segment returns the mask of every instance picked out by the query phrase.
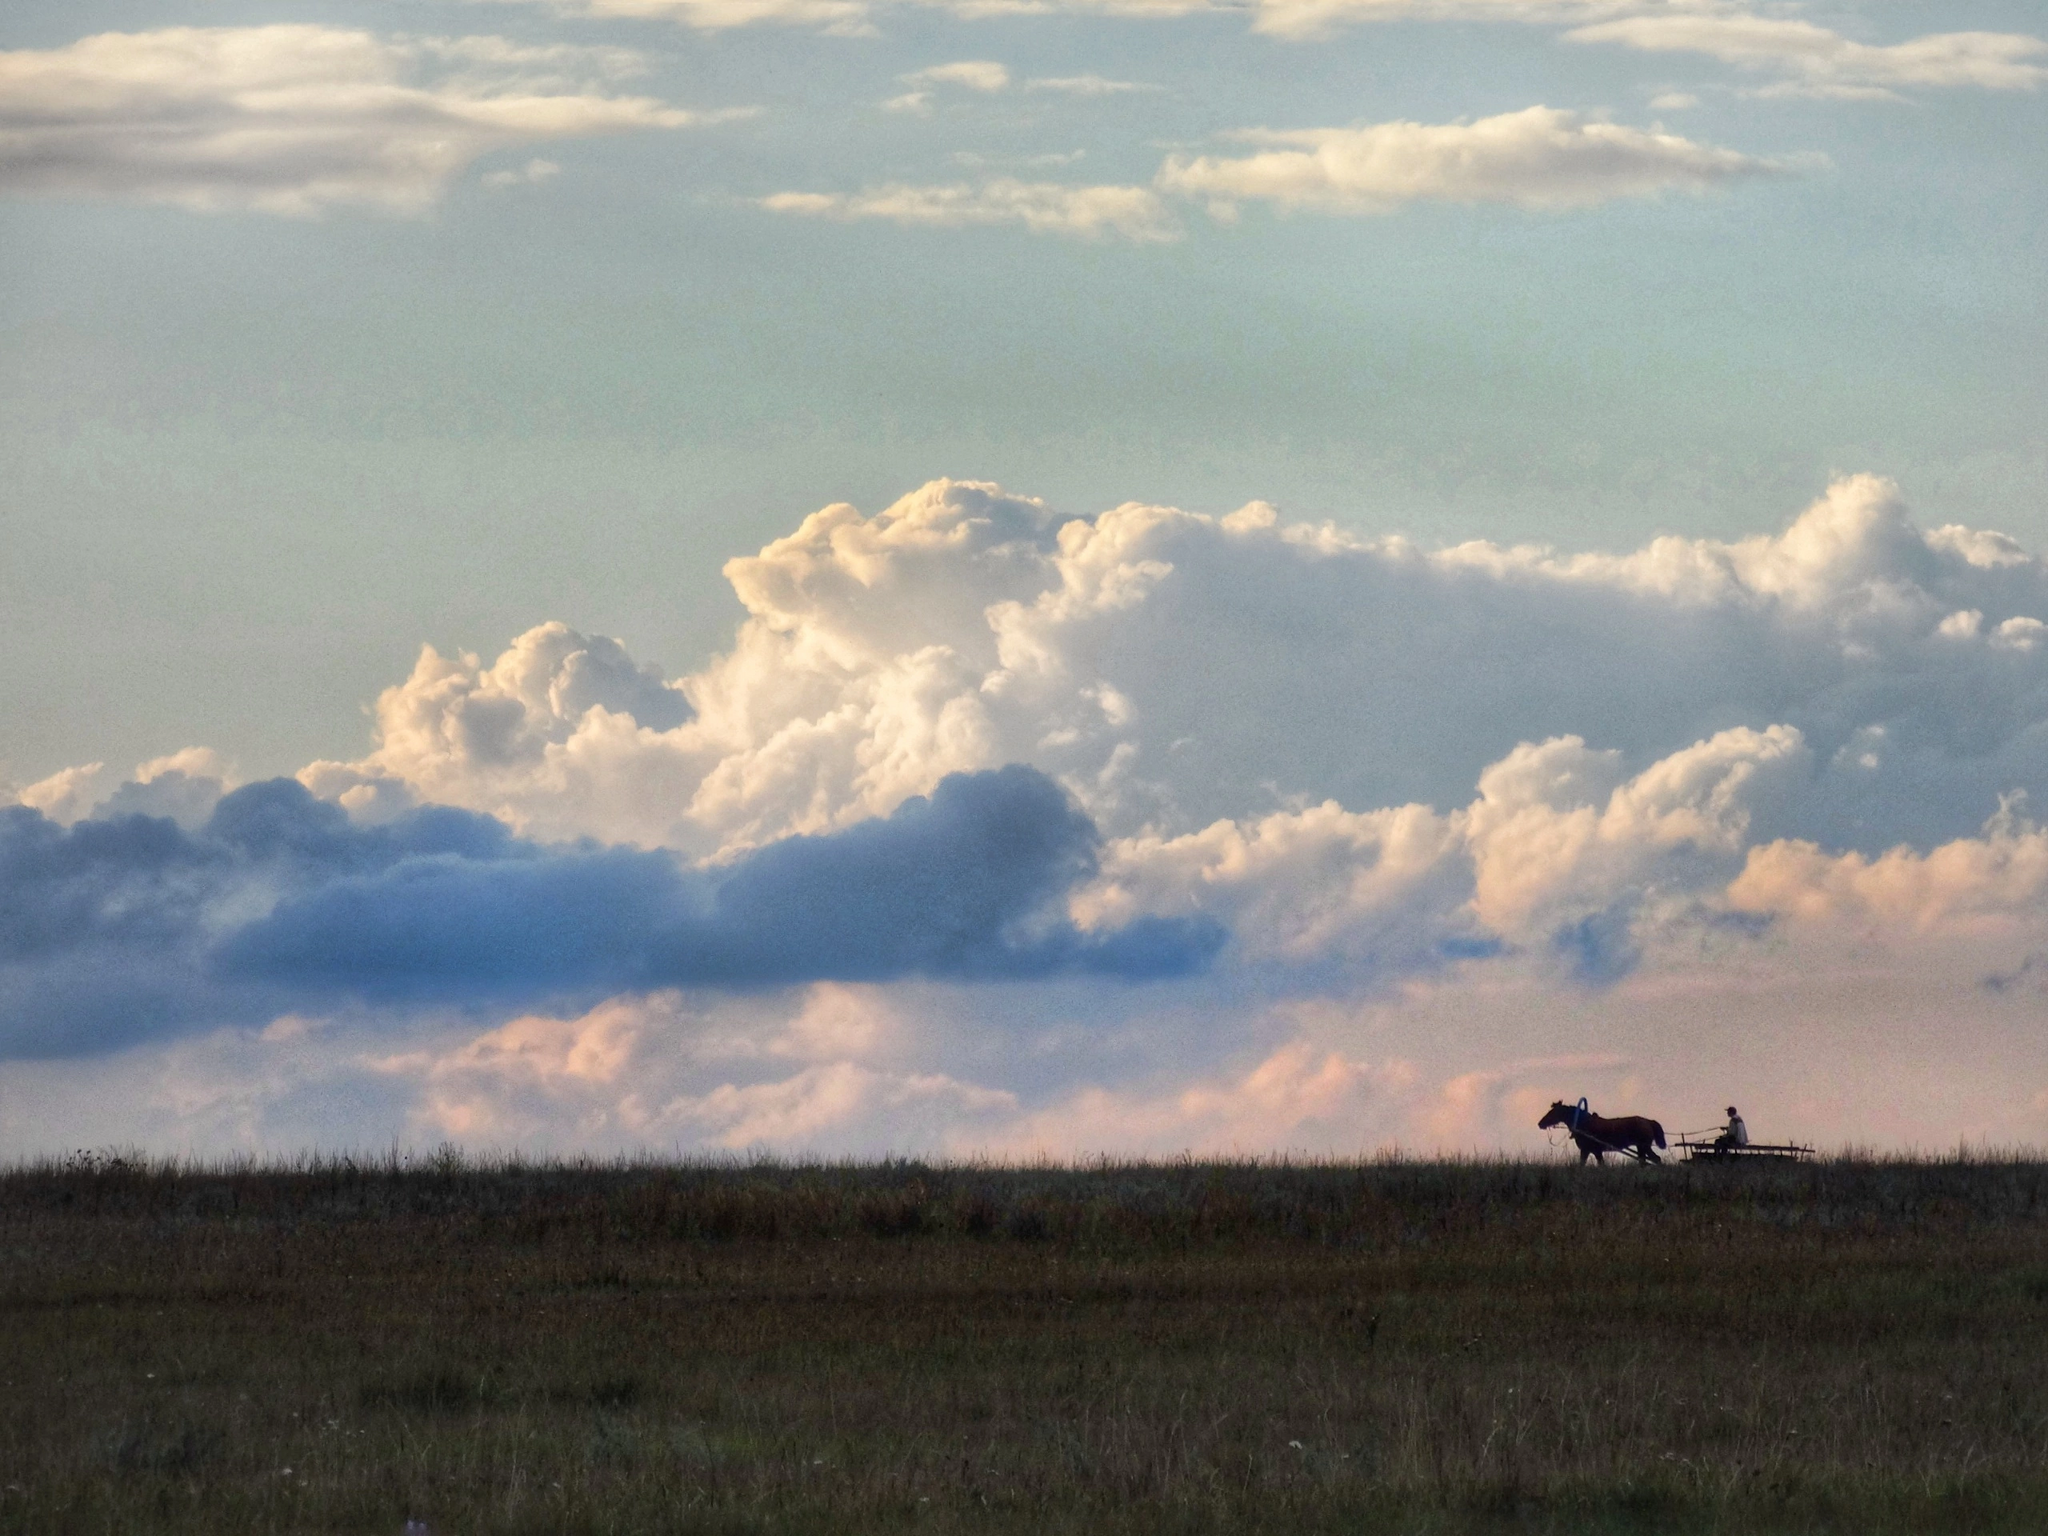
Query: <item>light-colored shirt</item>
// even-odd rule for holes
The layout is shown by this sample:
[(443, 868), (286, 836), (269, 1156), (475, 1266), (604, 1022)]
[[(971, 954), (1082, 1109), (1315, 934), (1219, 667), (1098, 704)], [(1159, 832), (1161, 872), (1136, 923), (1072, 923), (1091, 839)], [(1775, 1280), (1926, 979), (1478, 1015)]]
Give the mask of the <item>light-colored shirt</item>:
[(1743, 1119), (1739, 1115), (1731, 1117), (1727, 1127), (1727, 1134), (1730, 1144), (1737, 1147), (1746, 1147), (1749, 1143), (1749, 1136)]

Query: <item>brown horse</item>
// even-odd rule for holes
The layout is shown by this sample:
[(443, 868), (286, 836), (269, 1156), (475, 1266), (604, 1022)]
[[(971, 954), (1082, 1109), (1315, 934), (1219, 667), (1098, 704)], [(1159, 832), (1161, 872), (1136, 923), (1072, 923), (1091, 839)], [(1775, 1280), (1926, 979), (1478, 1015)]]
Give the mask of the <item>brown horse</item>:
[(1643, 1116), (1608, 1118), (1591, 1113), (1583, 1097), (1576, 1106), (1569, 1106), (1560, 1101), (1555, 1101), (1537, 1125), (1540, 1130), (1563, 1124), (1580, 1152), (1581, 1166), (1589, 1155), (1602, 1165), (1607, 1152), (1625, 1153), (1650, 1164), (1662, 1162), (1655, 1150), (1667, 1146), (1661, 1123)]

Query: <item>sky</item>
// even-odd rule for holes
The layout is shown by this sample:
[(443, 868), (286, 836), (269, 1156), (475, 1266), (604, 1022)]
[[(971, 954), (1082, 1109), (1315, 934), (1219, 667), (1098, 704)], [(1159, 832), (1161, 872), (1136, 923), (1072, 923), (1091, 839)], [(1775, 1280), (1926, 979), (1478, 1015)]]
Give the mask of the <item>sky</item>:
[(546, 1152), (1005, 1155), (1548, 1150), (1534, 1121), (1555, 1097), (1699, 1129), (1740, 1103), (1755, 1137), (1887, 1148), (2040, 1145), (2048, 1125), (2048, 489), (2048, 19), (2032, 4), (1695, 0), (197, 0), (181, 6), (24, 0), (0, 16), (0, 602), (15, 638), (0, 713), (0, 1157), (110, 1144), (201, 1155), (439, 1144)]

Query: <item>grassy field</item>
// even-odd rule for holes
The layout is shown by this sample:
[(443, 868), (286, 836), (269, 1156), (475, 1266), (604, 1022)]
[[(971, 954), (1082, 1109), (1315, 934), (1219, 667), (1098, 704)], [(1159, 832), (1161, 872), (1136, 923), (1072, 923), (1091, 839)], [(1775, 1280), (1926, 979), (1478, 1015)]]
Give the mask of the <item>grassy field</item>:
[(1522, 1163), (1177, 1164), (1086, 1167), (469, 1165), (452, 1154), (430, 1161), (204, 1169), (97, 1156), (0, 1173), (0, 1532), (90, 1532), (476, 1532), (1912, 1532), (2048, 1530), (2048, 1164), (1837, 1160), (1799, 1169), (1605, 1169)]

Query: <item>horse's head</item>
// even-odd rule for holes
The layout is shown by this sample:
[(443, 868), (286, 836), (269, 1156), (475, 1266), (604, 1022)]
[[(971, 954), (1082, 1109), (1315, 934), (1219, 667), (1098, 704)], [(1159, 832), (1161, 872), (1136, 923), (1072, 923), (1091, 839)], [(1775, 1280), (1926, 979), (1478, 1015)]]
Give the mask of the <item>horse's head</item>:
[(1550, 1108), (1538, 1122), (1538, 1129), (1547, 1129), (1560, 1124), (1567, 1124), (1572, 1116), (1572, 1108), (1561, 1101), (1554, 1101)]

